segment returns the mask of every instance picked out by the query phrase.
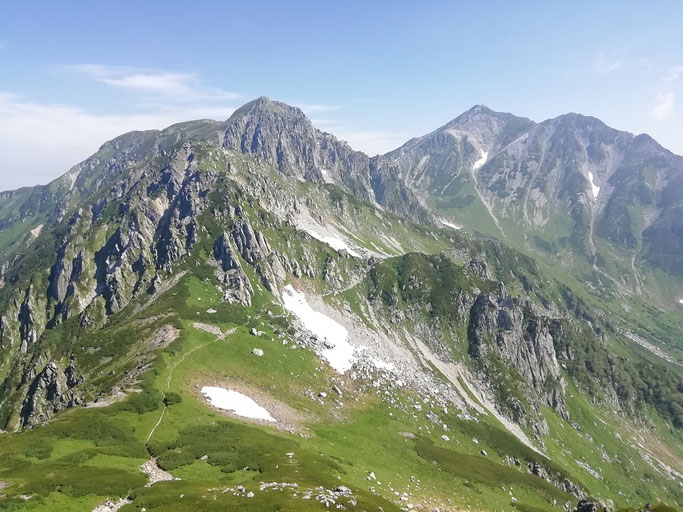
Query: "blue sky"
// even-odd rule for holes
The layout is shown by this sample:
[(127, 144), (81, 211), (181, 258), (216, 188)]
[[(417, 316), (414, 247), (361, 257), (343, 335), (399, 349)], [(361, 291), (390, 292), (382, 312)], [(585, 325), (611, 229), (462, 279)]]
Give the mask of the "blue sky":
[(196, 118), (226, 119), (235, 108), (261, 94), (302, 107), (317, 126), (348, 141), (354, 148), (373, 154), (391, 150), (410, 138), (429, 132), (477, 103), (539, 121), (571, 111), (599, 117), (612, 126), (636, 133), (647, 132), (672, 151), (683, 154), (683, 2), (471, 2), (351, 2), (151, 2), (0, 2), (0, 190), (50, 181), (96, 150), (105, 141), (127, 130), (163, 127), (171, 123)]

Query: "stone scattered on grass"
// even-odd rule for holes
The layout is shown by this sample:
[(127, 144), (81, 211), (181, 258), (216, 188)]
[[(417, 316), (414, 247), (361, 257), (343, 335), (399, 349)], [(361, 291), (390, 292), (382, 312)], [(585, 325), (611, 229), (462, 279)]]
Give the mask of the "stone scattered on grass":
[(116, 512), (125, 505), (133, 502), (126, 498), (122, 498), (116, 501), (109, 500), (98, 506), (94, 508), (92, 512)]
[(154, 484), (158, 482), (165, 481), (180, 480), (180, 478), (175, 477), (170, 473), (160, 468), (157, 464), (156, 459), (151, 459), (146, 462), (139, 467), (149, 478), (149, 482), (144, 487), (150, 487)]

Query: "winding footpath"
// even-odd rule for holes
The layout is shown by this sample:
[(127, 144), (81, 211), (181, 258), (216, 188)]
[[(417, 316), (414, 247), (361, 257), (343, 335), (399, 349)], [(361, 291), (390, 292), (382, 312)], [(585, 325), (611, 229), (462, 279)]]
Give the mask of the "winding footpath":
[[(167, 378), (166, 385), (167, 390), (170, 389), (170, 385), (173, 377), (173, 373), (177, 367), (187, 359), (191, 355), (195, 352), (211, 344), (221, 340), (235, 332), (236, 328), (232, 328), (218, 335), (214, 339), (195, 348), (183, 355), (172, 367)], [(160, 425), (167, 410), (168, 406), (164, 405), (161, 415), (147, 437), (145, 443), (148, 443), (154, 433), (158, 427)], [(195, 325), (196, 328), (207, 331), (199, 325)], [(166, 395), (165, 390), (161, 390), (165, 397)]]

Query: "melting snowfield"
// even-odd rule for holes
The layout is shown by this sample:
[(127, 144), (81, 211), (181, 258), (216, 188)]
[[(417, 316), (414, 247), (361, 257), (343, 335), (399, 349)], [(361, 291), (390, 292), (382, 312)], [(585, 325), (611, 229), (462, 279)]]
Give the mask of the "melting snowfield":
[(460, 230), (462, 227), (452, 223), (444, 220), (440, 220), (441, 224), (445, 226), (449, 227), (456, 230)]
[(328, 235), (322, 235), (315, 231), (310, 229), (306, 229), (307, 233), (314, 238), (328, 245), (337, 251), (344, 249), (352, 256), (357, 257), (362, 257), (359, 253), (355, 251), (343, 240), (337, 237)]
[(322, 351), (322, 355), (337, 372), (343, 373), (350, 369), (355, 361), (354, 348), (348, 341), (348, 331), (343, 326), (324, 314), (313, 310), (307, 301), (304, 294), (295, 290), (292, 285), (286, 285), (283, 291), (283, 303), (285, 308), (296, 316), (303, 323), (304, 327), (310, 331), (320, 340), (324, 340), (326, 348)]
[(488, 156), (488, 152), (481, 150), (481, 153), (482, 157), (473, 164), (473, 170), (479, 169), (481, 167), (486, 163)]
[(257, 404), (254, 400), (247, 396), (234, 390), (229, 390), (221, 387), (203, 386), (201, 391), (212, 405), (217, 408), (231, 411), (240, 416), (253, 419), (258, 419), (272, 422), (276, 422), (276, 419), (272, 417), (266, 409)]
[(589, 171), (588, 174), (594, 199), (597, 199), (601, 187), (597, 186), (594, 181), (594, 177), (593, 173)]

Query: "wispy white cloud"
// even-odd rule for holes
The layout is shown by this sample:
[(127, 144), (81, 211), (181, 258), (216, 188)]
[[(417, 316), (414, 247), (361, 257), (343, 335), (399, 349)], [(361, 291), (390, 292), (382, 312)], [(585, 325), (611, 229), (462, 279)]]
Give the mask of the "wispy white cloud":
[(608, 74), (619, 70), (624, 67), (627, 61), (628, 53), (627, 51), (620, 52), (617, 54), (608, 54), (605, 50), (601, 50), (595, 59), (593, 68), (600, 74)]
[[(0, 168), (0, 190), (47, 182), (61, 174), (96, 151), (104, 142), (130, 130), (160, 129), (175, 123), (201, 118), (225, 120), (233, 113), (240, 96), (231, 92), (206, 86), (197, 73), (180, 73), (145, 69), (88, 64), (66, 68), (120, 92), (125, 91), (132, 93), (133, 98), (127, 114), (110, 114), (98, 113), (70, 104), (58, 104), (35, 101), (7, 92), (0, 91), (0, 151), (3, 155), (3, 164)], [(334, 113), (342, 109), (341, 105), (302, 102), (298, 105), (307, 115), (320, 114), (321, 118), (313, 120), (314, 124), (349, 142), (352, 147), (370, 154), (384, 153), (400, 145), (406, 138), (405, 134), (379, 131), (364, 131), (347, 128), (334, 118)]]
[(116, 66), (111, 66), (96, 64), (86, 64), (70, 67), (97, 81), (108, 85), (112, 87), (130, 91), (147, 96), (161, 97), (178, 101), (234, 100), (240, 98), (239, 94), (204, 85), (198, 75), (192, 72), (184, 73)]
[(331, 129), (339, 126), (339, 121), (334, 119), (324, 118), (309, 118), (310, 120), (317, 128), (325, 130)]
[(678, 65), (676, 66), (672, 66), (667, 69), (665, 74), (663, 80), (667, 82), (676, 81), (683, 75), (683, 65)]
[(175, 123), (200, 118), (227, 119), (235, 109), (231, 106), (218, 106), (187, 104), (175, 107), (171, 105), (154, 111), (125, 115), (95, 114), (71, 105), (38, 103), (29, 101), (12, 94), (0, 92), (0, 151), (3, 155), (3, 163), (0, 169), (0, 190), (48, 182), (93, 153), (106, 141), (131, 130), (160, 129)]
[(658, 121), (663, 121), (671, 118), (674, 114), (675, 102), (675, 93), (671, 91), (665, 92), (659, 91), (656, 95), (653, 108), (652, 106), (651, 114), (654, 119)]
[(677, 92), (680, 91), (680, 80), (683, 76), (683, 65), (672, 65), (665, 69), (662, 74), (659, 84), (659, 89), (655, 95), (651, 112), (651, 117), (658, 121), (665, 121), (673, 118), (675, 114), (676, 98)]
[(397, 148), (408, 140), (409, 135), (405, 133), (382, 131), (359, 131), (342, 128), (338, 130), (329, 130), (340, 139), (347, 141), (353, 149), (362, 151), (369, 155), (383, 154)]
[[(130, 114), (101, 114), (92, 112), (74, 105), (35, 102), (11, 93), (0, 91), (0, 152), (3, 156), (3, 162), (0, 168), (0, 191), (30, 185), (49, 182), (92, 154), (106, 141), (131, 130), (161, 129), (178, 122), (204, 118), (222, 120), (228, 119), (239, 102), (192, 102), (168, 100), (135, 104), (138, 111)], [(333, 119), (316, 119), (314, 124), (348, 141), (353, 147), (371, 154), (382, 153), (398, 146), (404, 139), (404, 135), (377, 131), (357, 131), (346, 129)], [(331, 112), (335, 109), (318, 109), (319, 112)]]
[(330, 112), (337, 111), (342, 109), (342, 105), (334, 105), (312, 104), (301, 104), (297, 105), (302, 111), (308, 115), (323, 112)]

